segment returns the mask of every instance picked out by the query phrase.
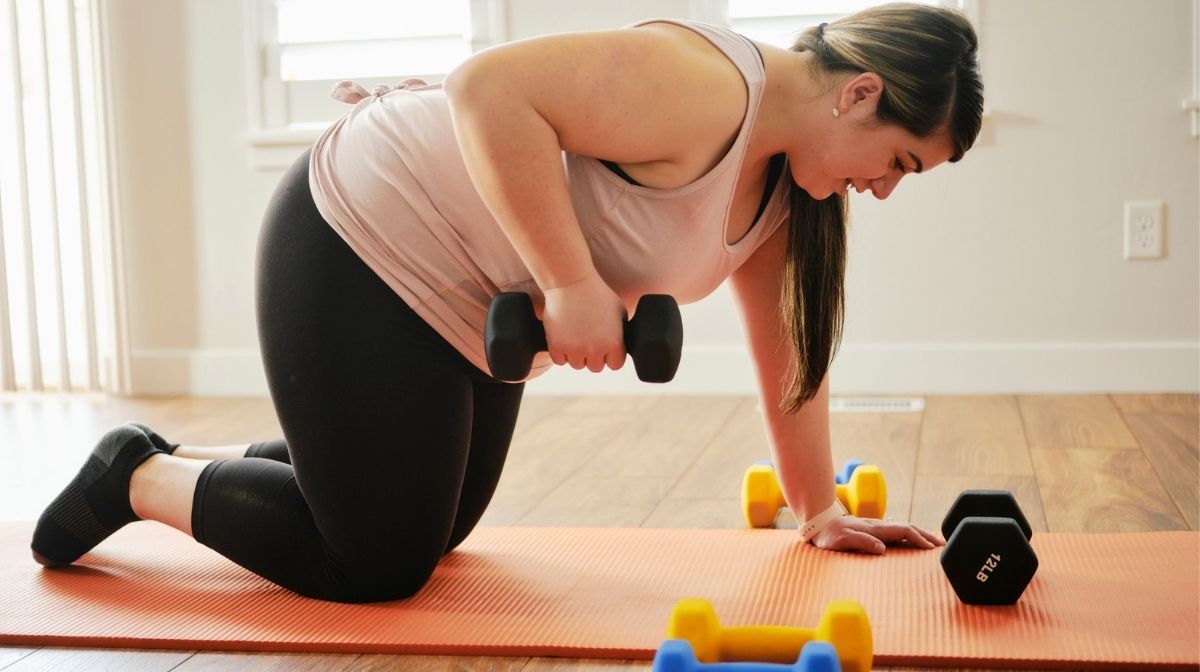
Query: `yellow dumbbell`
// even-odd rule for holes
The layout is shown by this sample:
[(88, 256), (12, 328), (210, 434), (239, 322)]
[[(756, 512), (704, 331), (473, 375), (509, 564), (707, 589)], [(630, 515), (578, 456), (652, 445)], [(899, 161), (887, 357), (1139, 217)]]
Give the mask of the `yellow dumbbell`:
[[(781, 509), (787, 505), (773, 467), (769, 462), (760, 462), (750, 466), (744, 477), (742, 493), (743, 510), (748, 524), (752, 527), (771, 527)], [(836, 496), (852, 515), (865, 518), (881, 518), (885, 515), (887, 499), (886, 483), (879, 467), (875, 465), (861, 465), (854, 469), (847, 483), (836, 485)]]
[(705, 663), (728, 661), (745, 661), (794, 663), (804, 645), (811, 641), (825, 641), (834, 645), (843, 671), (848, 672), (870, 672), (873, 656), (873, 642), (870, 624), (862, 604), (851, 600), (832, 601), (826, 607), (816, 628), (806, 628), (787, 626), (757, 626), (721, 627), (711, 602), (698, 598), (679, 600), (672, 611), (667, 632), (667, 639), (683, 639), (691, 643), (698, 661)]

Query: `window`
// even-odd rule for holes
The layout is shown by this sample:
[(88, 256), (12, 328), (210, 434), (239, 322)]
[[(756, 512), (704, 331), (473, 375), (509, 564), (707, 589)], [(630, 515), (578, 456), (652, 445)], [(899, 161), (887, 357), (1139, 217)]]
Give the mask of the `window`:
[(413, 76), (435, 83), (474, 52), (506, 40), (505, 0), (444, 0), (432, 3), (420, 0), (339, 0), (245, 0), (252, 162), (258, 167), (284, 167), (293, 159), (297, 148), (309, 144), (328, 123), (347, 111), (344, 104), (329, 98), (329, 91), (339, 80), (354, 79), (369, 89), (380, 83), (396, 83)]
[[(801, 3), (794, 0), (712, 0), (724, 5), (726, 24), (736, 31), (753, 39), (785, 48), (790, 47), (796, 36), (805, 29), (880, 4), (880, 0), (807, 0)], [(940, 4), (962, 10), (978, 25), (974, 13), (974, 0), (914, 0), (923, 4), (936, 5)]]

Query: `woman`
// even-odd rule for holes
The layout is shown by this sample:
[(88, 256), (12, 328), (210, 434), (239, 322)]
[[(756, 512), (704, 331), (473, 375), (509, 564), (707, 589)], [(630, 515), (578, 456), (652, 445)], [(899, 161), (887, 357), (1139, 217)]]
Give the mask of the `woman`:
[(669, 293), (686, 304), (730, 280), (755, 362), (770, 445), (786, 498), (801, 525), (801, 539), (825, 549), (882, 553), (887, 542), (929, 549), (944, 542), (912, 525), (852, 518), (836, 503), (828, 424), (828, 368), (840, 337), (846, 236), (845, 195), (851, 188), (886, 199), (903, 177), (961, 158), (979, 131), (983, 103), (975, 34), (962, 16), (941, 8), (900, 4), (876, 8), (806, 31), (789, 51), (758, 44), (725, 29), (692, 22), (654, 21), (619, 30), (540, 37), (502, 45), (474, 55), (439, 85), (367, 92), (346, 82), (334, 94), (356, 104), (286, 173), (269, 206), (259, 243), (257, 290), (258, 327), (270, 391), (286, 440), (223, 448), (177, 447), (143, 425), (128, 424), (105, 434), (80, 473), (42, 515), (32, 542), (35, 558), (47, 567), (70, 563), (128, 521), (150, 518), (171, 525), (256, 573), (303, 595), (362, 603), (408, 597), (423, 586), (440, 560), (472, 531), (494, 492), (514, 428), (523, 387), (491, 378), (482, 349), (483, 318), (490, 298), (500, 291), (529, 292), (545, 325), (550, 352), (536, 360), (531, 378), (553, 363), (596, 371), (623, 366), (622, 321), (644, 293)]

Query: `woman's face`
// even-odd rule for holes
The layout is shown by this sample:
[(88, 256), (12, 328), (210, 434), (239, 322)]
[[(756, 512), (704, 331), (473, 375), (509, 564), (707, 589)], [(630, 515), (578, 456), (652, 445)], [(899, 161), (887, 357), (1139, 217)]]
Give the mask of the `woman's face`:
[[(815, 199), (822, 200), (834, 194), (846, 194), (851, 188), (860, 193), (870, 190), (877, 199), (886, 199), (906, 175), (927, 171), (946, 161), (953, 155), (954, 149), (948, 133), (942, 130), (926, 138), (918, 138), (898, 125), (880, 124), (874, 114), (882, 85), (877, 76), (867, 72), (848, 81), (830, 106), (830, 113), (817, 137), (790, 157), (794, 181)], [(838, 117), (833, 117), (832, 111), (835, 104), (839, 111)]]

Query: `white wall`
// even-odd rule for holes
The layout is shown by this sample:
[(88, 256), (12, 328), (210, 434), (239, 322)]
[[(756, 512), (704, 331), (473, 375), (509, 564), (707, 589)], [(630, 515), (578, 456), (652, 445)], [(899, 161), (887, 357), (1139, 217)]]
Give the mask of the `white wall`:
[[(835, 393), (1196, 391), (1200, 386), (1200, 144), (1191, 136), (1179, 102), (1192, 96), (1192, 0), (980, 0), (980, 30), (989, 116), (978, 144), (961, 163), (908, 179), (887, 202), (854, 196), (846, 339), (834, 370)], [(240, 0), (113, 0), (118, 151), (124, 211), (135, 391), (142, 394), (258, 394), (266, 392), (257, 355), (252, 298), (253, 253), (259, 218), (279, 173), (249, 167)], [(733, 306), (724, 289), (701, 303), (684, 307), (687, 348), (680, 375), (667, 387), (637, 385), (631, 370), (599, 375), (557, 370), (530, 386), (530, 392), (751, 393), (752, 380)], [(567, 4), (550, 0), (509, 0), (510, 37), (519, 38), (550, 31), (611, 27), (649, 16), (688, 17), (691, 0)], [(1167, 258), (1132, 263), (1122, 259), (1122, 202), (1135, 199), (1163, 200), (1167, 211)]]

